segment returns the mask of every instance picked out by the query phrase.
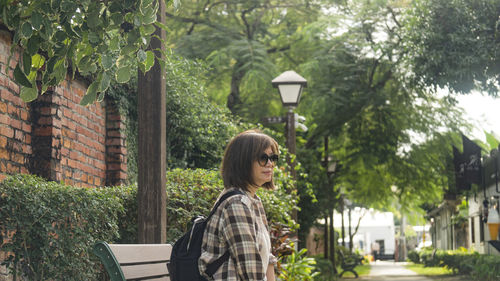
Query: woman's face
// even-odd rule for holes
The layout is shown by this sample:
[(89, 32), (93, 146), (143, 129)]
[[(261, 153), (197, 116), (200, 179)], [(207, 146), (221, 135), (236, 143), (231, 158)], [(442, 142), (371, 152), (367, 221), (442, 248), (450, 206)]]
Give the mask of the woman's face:
[(276, 158), (271, 147), (269, 147), (262, 153), (267, 155), (268, 161), (264, 155), (259, 156), (260, 161), (256, 159), (253, 164), (252, 175), (253, 183), (260, 187), (265, 183), (272, 181), (273, 171), (275, 164), (270, 158)]

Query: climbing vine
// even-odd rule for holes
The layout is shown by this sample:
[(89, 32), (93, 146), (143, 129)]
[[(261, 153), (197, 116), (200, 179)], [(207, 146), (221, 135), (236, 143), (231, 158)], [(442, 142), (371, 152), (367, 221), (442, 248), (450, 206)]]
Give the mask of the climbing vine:
[(0, 0), (1, 21), (13, 34), (12, 55), (18, 45), (22, 49), (18, 63), (14, 70), (14, 78), (21, 87), (20, 96), (24, 101), (29, 102), (61, 83), (69, 72), (74, 78), (75, 72), (87, 77), (92, 77), (92, 81), (80, 103), (86, 105), (103, 100), (105, 91), (113, 80), (119, 83), (127, 83), (138, 67), (145, 73), (150, 70), (155, 61), (155, 53), (147, 49), (157, 27), (166, 29), (164, 25), (157, 21), (157, 14), (160, 0), (98, 0)]

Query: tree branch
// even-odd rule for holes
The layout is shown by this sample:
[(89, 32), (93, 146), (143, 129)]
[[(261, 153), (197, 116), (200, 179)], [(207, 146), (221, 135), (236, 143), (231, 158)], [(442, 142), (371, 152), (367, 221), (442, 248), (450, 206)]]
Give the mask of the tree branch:
[(268, 49), (266, 52), (269, 54), (271, 53), (275, 53), (285, 51), (290, 49), (292, 47), (289, 45), (284, 47), (278, 48), (276, 47)]
[(201, 24), (212, 28), (220, 31), (229, 35), (237, 35), (231, 30), (222, 25), (213, 23), (207, 20), (196, 18), (183, 17), (174, 15), (168, 12), (165, 12), (166, 16), (177, 21), (187, 23), (197, 24)]
[(257, 8), (258, 7), (254, 5), (254, 6), (242, 11), (241, 14), (241, 18), (244, 24), (246, 31), (247, 39), (251, 40), (253, 37), (253, 31), (251, 26), (248, 22), (246, 15), (251, 12)]

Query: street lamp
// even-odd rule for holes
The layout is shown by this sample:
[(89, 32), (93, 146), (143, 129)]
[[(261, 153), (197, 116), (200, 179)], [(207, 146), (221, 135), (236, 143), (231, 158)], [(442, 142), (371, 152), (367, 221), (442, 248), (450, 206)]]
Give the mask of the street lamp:
[[(307, 80), (295, 72), (293, 71), (285, 71), (276, 78), (272, 80), (272, 86), (278, 88), (283, 106), (287, 107), (288, 109), (286, 121), (286, 136), (288, 152), (287, 163), (288, 161), (293, 182), (295, 182), (296, 178), (295, 163), (291, 159), (290, 155), (296, 155), (296, 144), (295, 121), (295, 115), (293, 110), (299, 103), (303, 88), (307, 86)], [(297, 223), (297, 212), (294, 208), (292, 212), (292, 219)], [(294, 236), (298, 236), (296, 232)], [(291, 190), (295, 189), (293, 186)]]
[(285, 71), (273, 80), (272, 81), (273, 86), (278, 88), (281, 98), (283, 105), (289, 107), (293, 108), (297, 106), (300, 100), (302, 89), (307, 86), (307, 80), (295, 72), (293, 71)]
[[(287, 146), (289, 154), (296, 154), (295, 117), (292, 109), (296, 108), (299, 102), (303, 88), (307, 86), (307, 80), (295, 72), (293, 71), (286, 71), (271, 81), (274, 88), (278, 88), (283, 106), (288, 107), (287, 118)], [(295, 165), (289, 158), (288, 161), (290, 166), (292, 178), (296, 180)]]

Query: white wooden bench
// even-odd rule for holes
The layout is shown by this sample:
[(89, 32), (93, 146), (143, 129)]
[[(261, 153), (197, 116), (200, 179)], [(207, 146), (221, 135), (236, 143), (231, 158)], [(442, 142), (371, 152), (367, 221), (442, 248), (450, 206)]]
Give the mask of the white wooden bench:
[(172, 249), (172, 245), (168, 244), (109, 244), (105, 242), (99, 242), (94, 247), (94, 252), (100, 259), (109, 275), (111, 281), (137, 281), (141, 280), (156, 281), (170, 281), (168, 270), (166, 265), (170, 258)]

